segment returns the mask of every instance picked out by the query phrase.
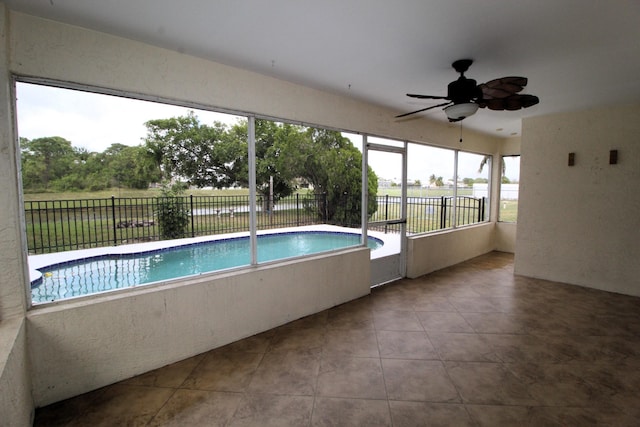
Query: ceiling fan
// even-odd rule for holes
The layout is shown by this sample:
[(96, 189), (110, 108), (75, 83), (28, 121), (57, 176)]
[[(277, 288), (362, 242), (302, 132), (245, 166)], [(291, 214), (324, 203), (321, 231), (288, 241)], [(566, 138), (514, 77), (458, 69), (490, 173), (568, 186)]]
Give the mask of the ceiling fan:
[(464, 74), (474, 61), (470, 59), (461, 59), (452, 63), (452, 67), (460, 74), (460, 78), (448, 84), (447, 96), (439, 96), (412, 94), (406, 94), (410, 97), (421, 99), (443, 99), (448, 101), (443, 103), (396, 116), (397, 119), (442, 106), (450, 122), (460, 121), (474, 114), (478, 108), (488, 108), (492, 110), (505, 110), (512, 111), (530, 107), (539, 103), (539, 97), (520, 93), (526, 85), (528, 81), (526, 77), (506, 77), (495, 79), (483, 84), (476, 84), (476, 80), (466, 78)]

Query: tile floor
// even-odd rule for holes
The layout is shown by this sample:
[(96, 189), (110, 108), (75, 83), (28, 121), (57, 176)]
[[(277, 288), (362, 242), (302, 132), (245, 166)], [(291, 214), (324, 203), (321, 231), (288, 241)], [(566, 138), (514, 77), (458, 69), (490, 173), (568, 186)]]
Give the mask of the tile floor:
[(640, 299), (546, 281), (514, 276), (512, 254), (492, 253), (417, 279), (407, 279), (373, 290), (371, 295), (212, 351), (78, 397), (36, 410), (36, 425), (143, 426), (469, 426), (535, 426), (640, 425)]

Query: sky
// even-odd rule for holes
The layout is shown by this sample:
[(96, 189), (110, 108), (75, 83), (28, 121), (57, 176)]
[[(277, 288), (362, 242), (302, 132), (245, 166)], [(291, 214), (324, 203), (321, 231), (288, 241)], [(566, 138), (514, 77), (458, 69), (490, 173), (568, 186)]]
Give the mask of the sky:
[[(31, 139), (53, 136), (60, 136), (70, 141), (74, 147), (83, 147), (90, 151), (102, 152), (113, 143), (135, 146), (143, 143), (146, 132), (145, 121), (186, 115), (193, 110), (201, 123), (210, 124), (217, 121), (232, 125), (246, 118), (227, 114), (93, 93), (18, 82), (17, 87), (18, 132), (20, 137)], [(427, 184), (431, 175), (442, 176), (445, 182), (453, 177), (453, 151), (409, 143), (408, 156), (408, 178)], [(369, 151), (369, 164), (379, 177), (399, 182), (401, 178), (401, 159), (399, 155)], [(482, 156), (461, 152), (459, 160), (459, 178), (487, 177), (487, 169), (481, 174), (477, 173)], [(358, 149), (362, 150), (362, 135), (344, 133)], [(507, 176), (513, 179), (518, 177), (520, 168), (510, 167), (508, 162)], [(368, 142), (398, 144), (399, 142), (370, 137)]]

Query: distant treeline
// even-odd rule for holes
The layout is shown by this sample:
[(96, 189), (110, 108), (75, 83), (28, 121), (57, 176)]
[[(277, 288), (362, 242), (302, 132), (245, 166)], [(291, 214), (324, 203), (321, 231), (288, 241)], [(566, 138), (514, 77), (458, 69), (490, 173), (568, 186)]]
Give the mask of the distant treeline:
[[(72, 142), (57, 135), (30, 140), (20, 138), (23, 188), (25, 192), (96, 191), (114, 187), (140, 189), (148, 188), (151, 183), (182, 181), (188, 186), (224, 188), (249, 186), (249, 170), (246, 120), (231, 126), (216, 121), (211, 125), (201, 124), (195, 114), (146, 122), (147, 134), (143, 144), (132, 146), (115, 143), (101, 153), (72, 146)], [(329, 207), (359, 206), (361, 199), (361, 152), (339, 132), (261, 120), (255, 120), (256, 182), (258, 194), (268, 197), (272, 193), (275, 200), (290, 195), (302, 184), (308, 185), (314, 193), (325, 195)], [(369, 205), (367, 210), (370, 215), (375, 212), (378, 178), (370, 167), (368, 171)], [(335, 214), (359, 217), (359, 208), (349, 212), (327, 212), (331, 219)]]

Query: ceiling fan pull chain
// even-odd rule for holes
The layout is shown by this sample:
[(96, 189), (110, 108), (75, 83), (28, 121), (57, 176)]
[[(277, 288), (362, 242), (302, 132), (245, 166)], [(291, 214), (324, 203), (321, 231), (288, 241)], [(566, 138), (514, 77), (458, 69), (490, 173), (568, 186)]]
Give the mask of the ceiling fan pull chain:
[(460, 137), (459, 141), (462, 145), (463, 140), (462, 136), (462, 132), (463, 124), (461, 120), (460, 123)]

